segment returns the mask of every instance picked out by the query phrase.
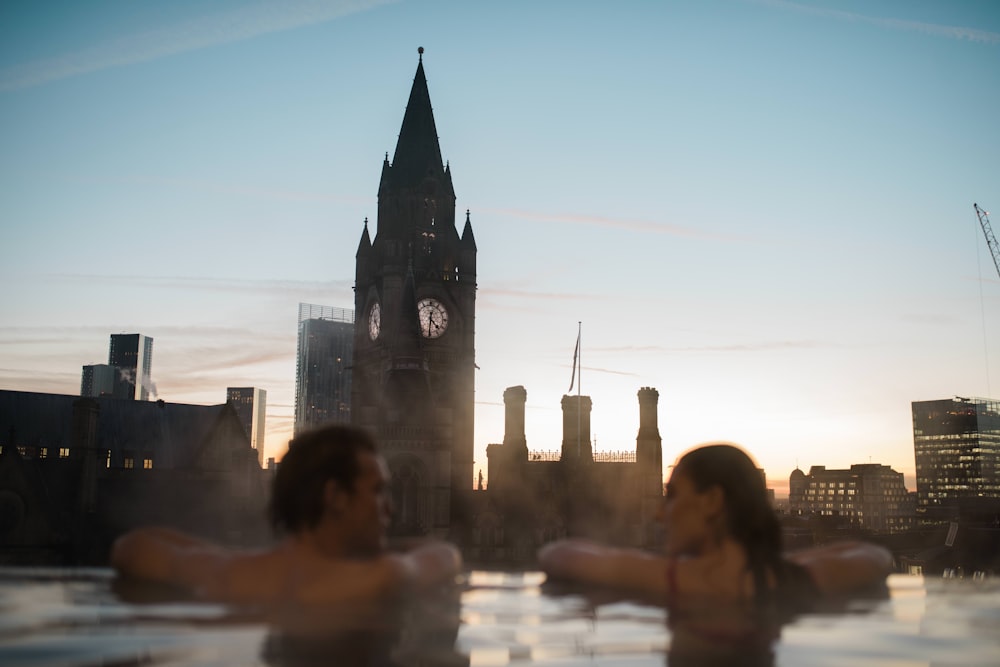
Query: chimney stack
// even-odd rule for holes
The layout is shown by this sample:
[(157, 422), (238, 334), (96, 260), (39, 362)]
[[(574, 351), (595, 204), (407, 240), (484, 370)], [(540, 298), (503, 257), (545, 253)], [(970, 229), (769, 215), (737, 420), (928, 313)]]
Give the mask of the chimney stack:
[(640, 414), (639, 419), (639, 427), (636, 443), (636, 460), (643, 470), (643, 478), (649, 480), (643, 483), (648, 488), (649, 492), (658, 495), (662, 495), (662, 441), (658, 428), (658, 419), (657, 410), (659, 393), (656, 389), (649, 387), (643, 387), (638, 392), (638, 398)]
[(563, 438), (561, 456), (561, 460), (567, 461), (593, 462), (590, 421), (592, 402), (590, 396), (576, 396), (564, 395), (562, 399), (563, 417)]
[(505, 407), (505, 427), (503, 444), (512, 460), (527, 459), (527, 449), (525, 429), (525, 417), (526, 391), (523, 386), (514, 386), (506, 388), (503, 395)]

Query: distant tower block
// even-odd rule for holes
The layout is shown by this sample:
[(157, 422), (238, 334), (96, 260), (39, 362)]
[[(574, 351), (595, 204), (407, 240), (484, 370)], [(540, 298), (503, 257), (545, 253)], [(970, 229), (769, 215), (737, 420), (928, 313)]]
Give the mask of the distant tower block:
[(254, 387), (228, 387), (227, 392), (227, 402), (233, 406), (243, 426), (252, 447), (257, 453), (258, 465), (264, 466), (266, 398), (266, 390)]
[(83, 365), (82, 371), (80, 396), (87, 397), (108, 396), (113, 395), (116, 379), (118, 374), (116, 367), (106, 364)]
[(977, 506), (983, 508), (1000, 501), (1000, 399), (956, 397), (949, 399), (911, 402), (916, 467), (917, 517), (919, 524), (933, 524), (958, 520), (960, 511)]
[(140, 334), (112, 334), (110, 338), (109, 365), (116, 367), (118, 376), (115, 380), (114, 397), (132, 400), (149, 400), (150, 396), (155, 399), (156, 393), (151, 378), (151, 370), (153, 338)]
[(299, 303), (294, 434), (298, 434), (305, 430), (330, 422), (349, 423), (351, 419), (352, 365), (355, 311), (347, 309)]

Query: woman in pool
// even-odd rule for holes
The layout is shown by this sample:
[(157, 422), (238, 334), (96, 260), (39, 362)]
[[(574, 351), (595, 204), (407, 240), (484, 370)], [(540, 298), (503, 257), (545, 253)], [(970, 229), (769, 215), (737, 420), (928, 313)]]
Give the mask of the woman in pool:
[(782, 553), (780, 525), (768, 499), (763, 478), (752, 459), (739, 448), (723, 443), (697, 447), (680, 458), (669, 480), (661, 517), (666, 529), (665, 554), (659, 555), (635, 549), (616, 548), (582, 540), (562, 540), (544, 546), (537, 555), (542, 569), (551, 576), (664, 595), (668, 602), (682, 597), (766, 601), (777, 598), (814, 599), (820, 596), (848, 593), (883, 583), (892, 566), (892, 555), (881, 546), (862, 542), (845, 542), (789, 553)]

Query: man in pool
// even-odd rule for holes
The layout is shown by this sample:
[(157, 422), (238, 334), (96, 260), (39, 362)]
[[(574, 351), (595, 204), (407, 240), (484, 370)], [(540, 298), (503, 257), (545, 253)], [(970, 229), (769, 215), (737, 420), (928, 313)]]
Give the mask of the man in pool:
[(329, 425), (293, 438), (274, 478), (269, 512), (275, 528), (288, 534), (275, 546), (259, 550), (235, 550), (164, 527), (139, 528), (120, 537), (111, 548), (111, 564), (120, 574), (183, 587), (206, 600), (243, 604), (371, 601), (424, 590), (452, 581), (463, 565), (459, 551), (452, 544), (428, 540), (401, 554), (387, 551), (386, 533), (391, 517), (387, 466), (377, 451), (374, 439), (366, 431), (343, 425)]

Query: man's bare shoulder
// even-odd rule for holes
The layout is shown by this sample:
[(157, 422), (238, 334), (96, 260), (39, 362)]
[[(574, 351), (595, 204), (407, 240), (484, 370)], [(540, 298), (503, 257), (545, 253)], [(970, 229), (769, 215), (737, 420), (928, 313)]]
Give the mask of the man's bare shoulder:
[(210, 554), (189, 553), (186, 566), (200, 570), (199, 580), (193, 587), (200, 598), (223, 602), (250, 605), (280, 603), (334, 603), (386, 597), (396, 588), (403, 588), (411, 573), (405, 560), (389, 555), (363, 560), (331, 559), (283, 548), (259, 551), (232, 551)]
[(283, 547), (257, 553), (231, 552), (221, 559), (219, 572), (204, 591), (207, 597), (240, 603), (284, 602), (318, 604), (387, 599), (425, 590), (431, 587), (450, 583), (461, 568), (461, 559), (456, 548), (443, 544), (431, 544), (403, 553), (386, 553), (366, 558), (330, 558), (297, 546), (287, 544)]
[(294, 578), (292, 595), (295, 601), (303, 603), (330, 603), (385, 599), (402, 595), (411, 590), (417, 574), (412, 562), (403, 555), (386, 554), (367, 559), (325, 559), (302, 571), (300, 576)]
[(343, 599), (385, 599), (424, 591), (430, 588), (453, 583), (462, 566), (462, 561), (458, 548), (445, 542), (427, 541), (405, 552), (399, 553), (385, 553), (368, 559), (356, 560), (329, 560), (304, 594), (309, 600), (335, 601)]

